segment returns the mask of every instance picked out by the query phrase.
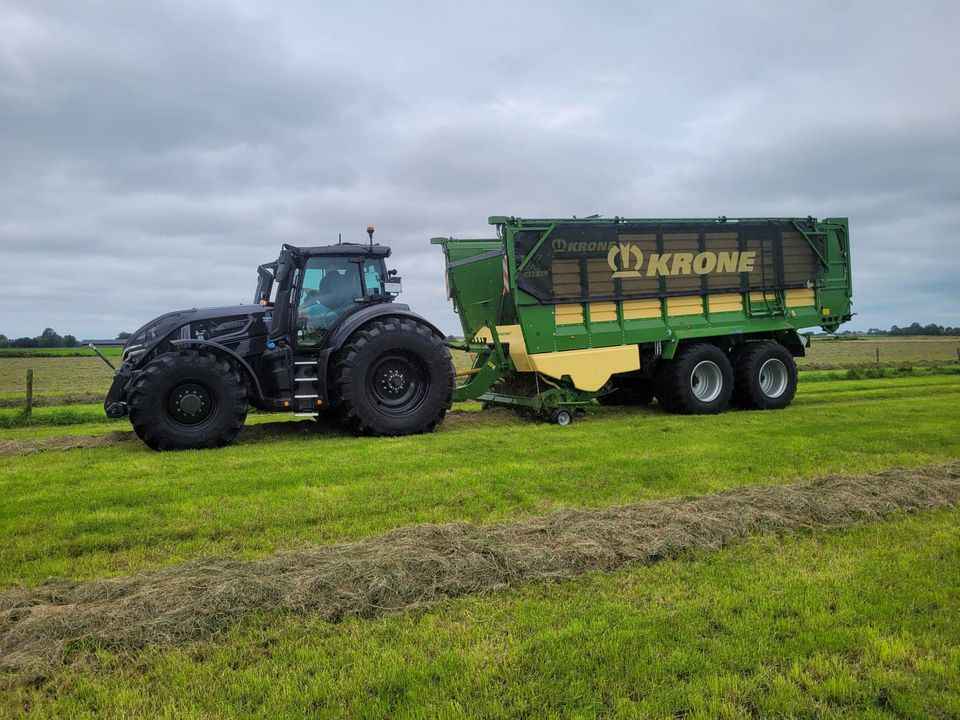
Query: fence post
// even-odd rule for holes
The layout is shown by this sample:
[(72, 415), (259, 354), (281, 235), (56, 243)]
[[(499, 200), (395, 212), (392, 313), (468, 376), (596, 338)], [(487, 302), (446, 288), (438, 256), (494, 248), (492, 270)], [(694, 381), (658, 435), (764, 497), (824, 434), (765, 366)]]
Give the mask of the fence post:
[(23, 412), (26, 417), (30, 417), (32, 413), (33, 397), (33, 384), (34, 374), (33, 369), (28, 369), (26, 372), (26, 399)]
[(878, 344), (876, 347), (876, 364), (879, 369), (880, 366), (880, 349)]

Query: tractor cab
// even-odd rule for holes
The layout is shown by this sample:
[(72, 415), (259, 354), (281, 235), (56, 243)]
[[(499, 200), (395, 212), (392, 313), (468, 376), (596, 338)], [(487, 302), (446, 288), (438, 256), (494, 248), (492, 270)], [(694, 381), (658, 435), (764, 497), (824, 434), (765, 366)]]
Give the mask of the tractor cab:
[[(328, 246), (300, 247), (284, 245), (277, 261), (259, 266), (255, 303), (270, 309), (271, 341), (285, 341), (299, 350), (317, 349), (323, 346), (326, 336), (344, 318), (372, 305), (392, 302), (402, 289), (395, 270), (387, 270), (385, 261), (391, 254), (391, 248), (372, 243), (373, 228), (367, 228), (372, 240), (369, 244), (343, 243)], [(286, 312), (278, 313), (278, 308), (287, 308)]]

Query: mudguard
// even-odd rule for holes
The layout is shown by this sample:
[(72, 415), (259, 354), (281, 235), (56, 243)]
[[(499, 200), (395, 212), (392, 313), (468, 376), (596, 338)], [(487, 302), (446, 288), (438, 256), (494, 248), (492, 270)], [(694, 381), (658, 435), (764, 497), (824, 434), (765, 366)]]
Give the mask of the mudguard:
[(392, 317), (399, 317), (412, 319), (431, 329), (441, 340), (446, 336), (434, 325), (417, 313), (411, 311), (407, 305), (399, 303), (379, 303), (361, 307), (356, 311), (341, 318), (328, 334), (322, 350), (332, 352), (340, 349), (353, 333), (365, 324), (378, 319)]

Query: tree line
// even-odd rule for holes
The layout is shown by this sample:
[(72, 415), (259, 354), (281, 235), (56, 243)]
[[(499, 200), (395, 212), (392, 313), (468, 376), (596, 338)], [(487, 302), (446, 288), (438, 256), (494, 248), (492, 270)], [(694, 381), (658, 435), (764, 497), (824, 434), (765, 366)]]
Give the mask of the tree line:
[(922, 325), (917, 321), (906, 327), (901, 327), (894, 325), (887, 331), (875, 328), (869, 329), (866, 334), (873, 336), (960, 336), (960, 327), (952, 327), (933, 324)]
[(0, 334), (0, 348), (60, 348), (65, 347), (70, 348), (79, 346), (77, 338), (75, 336), (67, 334), (62, 336), (49, 327), (44, 329), (40, 335), (33, 337), (8, 338), (4, 335)]
[[(54, 329), (47, 327), (39, 336), (31, 337), (9, 338), (0, 333), (0, 348), (15, 348), (19, 349), (38, 348), (71, 348), (80, 346), (78, 339), (72, 335), (68, 334), (60, 336)], [(126, 339), (130, 337), (130, 333), (124, 332), (118, 335), (117, 339)]]

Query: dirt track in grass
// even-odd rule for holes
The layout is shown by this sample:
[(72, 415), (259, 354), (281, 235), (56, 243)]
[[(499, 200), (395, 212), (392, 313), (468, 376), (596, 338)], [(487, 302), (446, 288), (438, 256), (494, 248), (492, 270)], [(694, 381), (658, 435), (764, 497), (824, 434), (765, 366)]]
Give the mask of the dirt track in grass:
[(948, 464), (888, 471), (865, 477), (823, 477), (812, 482), (772, 487), (746, 487), (723, 493), (593, 509), (569, 509), (515, 523), (417, 525), (356, 542), (274, 554), (248, 563), (220, 557), (193, 561), (126, 578), (81, 582), (52, 582), (38, 587), (13, 589), (0, 594), (0, 666), (17, 681), (41, 678), (80, 652), (97, 645), (119, 650), (134, 650), (150, 645), (171, 646), (212, 637), (251, 613), (274, 610), (315, 613), (334, 623), (347, 616), (369, 617), (414, 608), (461, 595), (492, 592), (524, 582), (565, 578), (597, 570), (611, 570), (629, 562), (653, 562), (696, 549), (715, 550), (751, 534), (837, 528), (861, 521), (881, 519), (891, 514), (954, 506), (960, 503), (960, 460)]
[(112, 431), (106, 434), (85, 436), (81, 435), (73, 435), (53, 436), (41, 439), (16, 439), (0, 440), (0, 455), (24, 455), (37, 452), (106, 447), (137, 439), (132, 431)]

